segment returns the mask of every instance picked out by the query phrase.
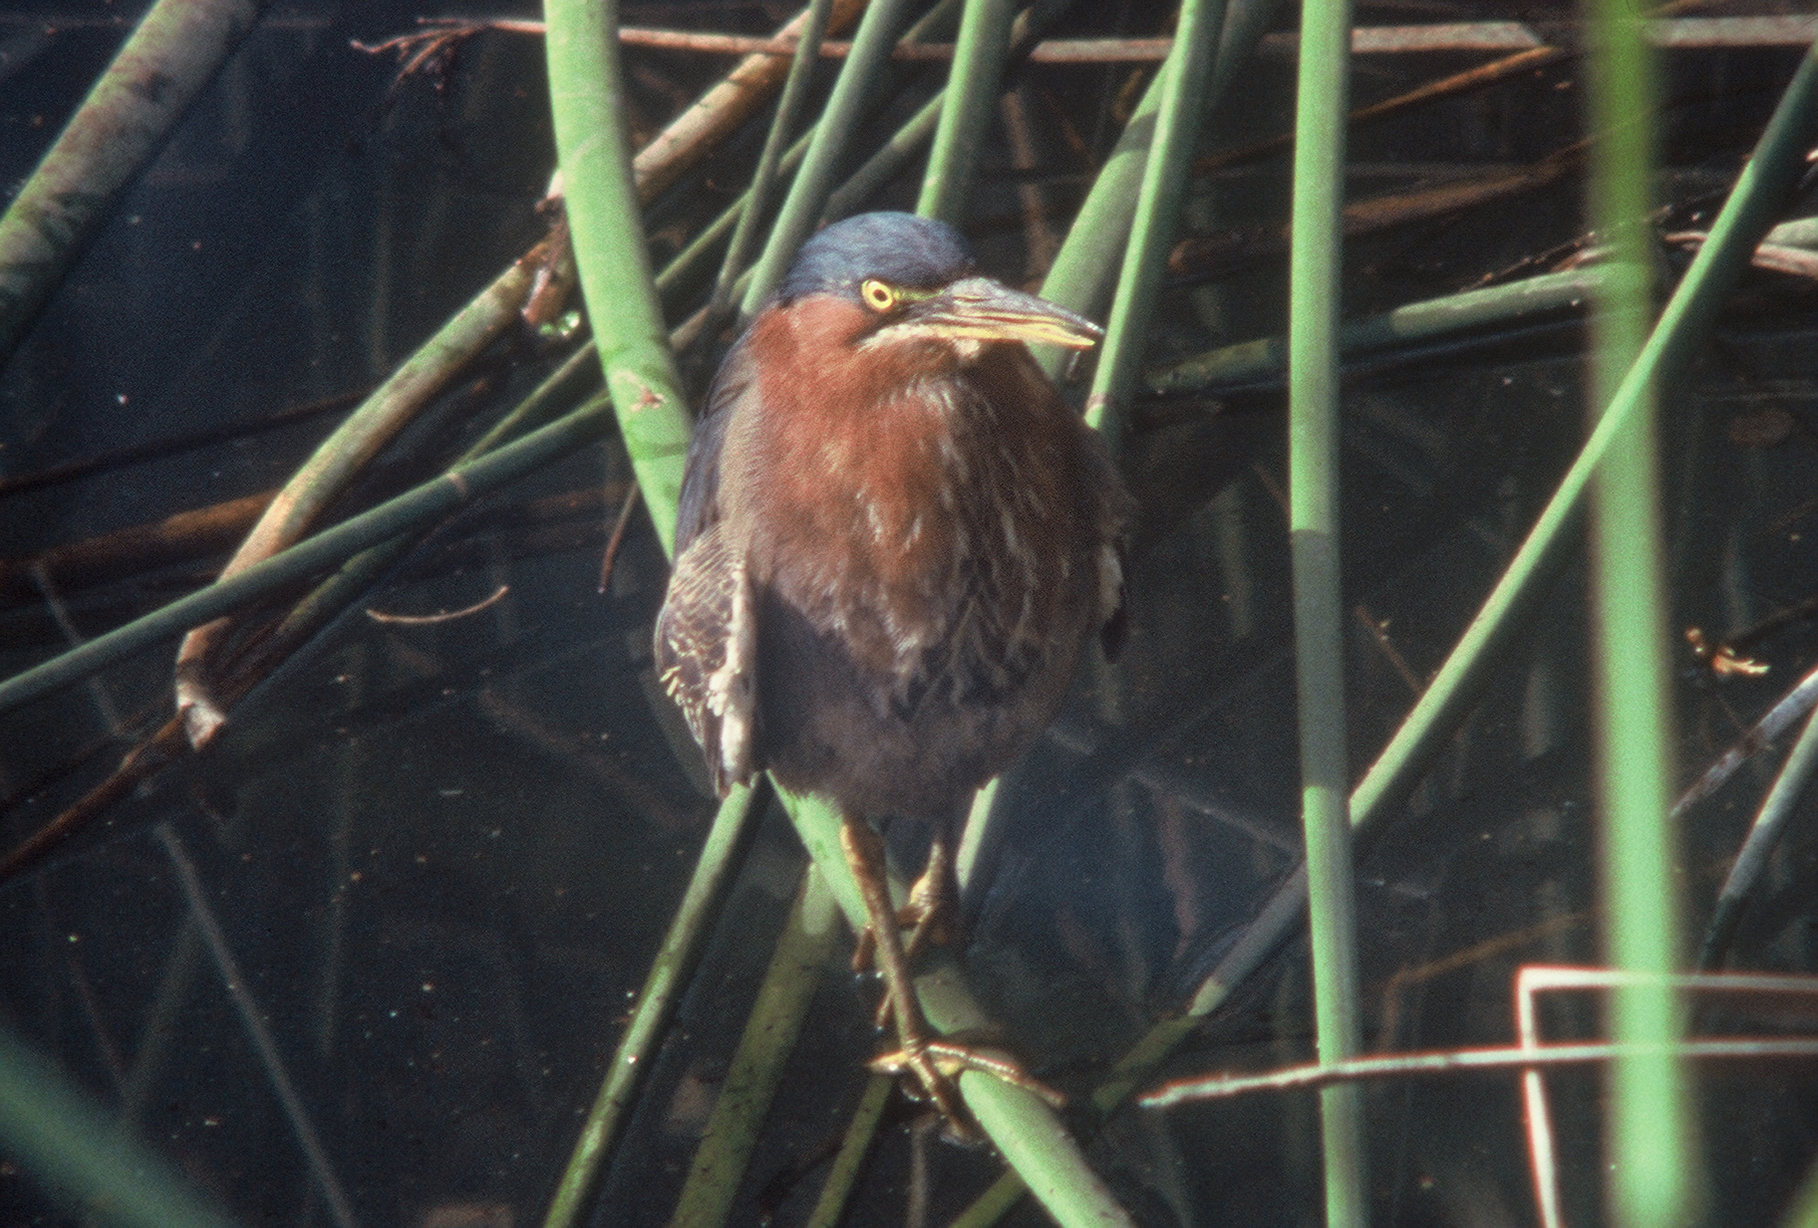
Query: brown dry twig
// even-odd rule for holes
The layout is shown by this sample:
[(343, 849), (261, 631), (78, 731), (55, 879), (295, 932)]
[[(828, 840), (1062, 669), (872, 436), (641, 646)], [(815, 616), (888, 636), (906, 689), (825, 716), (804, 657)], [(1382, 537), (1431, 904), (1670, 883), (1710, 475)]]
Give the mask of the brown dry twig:
[(412, 615), (388, 613), (369, 607), (365, 612), (372, 621), (387, 625), (424, 626), (454, 621), (482, 611), (494, 605), (508, 594), (510, 585), (501, 583), (492, 594), (476, 603), (454, 611), (445, 611), (429, 615)]

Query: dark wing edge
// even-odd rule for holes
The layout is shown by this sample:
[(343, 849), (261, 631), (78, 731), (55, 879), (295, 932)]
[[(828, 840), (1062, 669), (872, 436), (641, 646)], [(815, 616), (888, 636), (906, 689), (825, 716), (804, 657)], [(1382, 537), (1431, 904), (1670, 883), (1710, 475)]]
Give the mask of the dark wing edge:
[(1099, 543), (1099, 629), (1101, 648), (1108, 663), (1117, 661), (1128, 634), (1127, 581), (1129, 548), (1137, 509), (1136, 503), (1127, 490), (1116, 465), (1098, 433), (1080, 423), (1086, 482), (1092, 493), (1093, 526)]
[(701, 745), (716, 794), (724, 798), (732, 784), (749, 782), (756, 769), (756, 615), (749, 573), (742, 559), (735, 558), (717, 524), (679, 554), (656, 626), (654, 645), (658, 678), (666, 693), (678, 704), (695, 739)]
[(705, 407), (691, 437), (685, 464), (683, 485), (678, 504), (675, 551), (678, 560), (699, 536), (705, 533), (719, 521), (718, 492), (721, 453), (734, 405), (752, 383), (753, 374), (746, 350), (745, 339), (742, 335), (727, 355), (709, 390)]

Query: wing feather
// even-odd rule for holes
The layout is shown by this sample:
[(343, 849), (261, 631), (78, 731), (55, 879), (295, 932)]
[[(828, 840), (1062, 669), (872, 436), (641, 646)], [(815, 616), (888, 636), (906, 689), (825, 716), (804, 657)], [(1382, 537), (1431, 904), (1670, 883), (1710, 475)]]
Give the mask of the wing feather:
[(716, 792), (723, 797), (733, 783), (747, 782), (755, 772), (756, 618), (748, 567), (729, 548), (717, 523), (688, 547), (678, 559), (656, 627), (655, 648), (659, 681), (681, 709), (691, 732), (702, 747)]

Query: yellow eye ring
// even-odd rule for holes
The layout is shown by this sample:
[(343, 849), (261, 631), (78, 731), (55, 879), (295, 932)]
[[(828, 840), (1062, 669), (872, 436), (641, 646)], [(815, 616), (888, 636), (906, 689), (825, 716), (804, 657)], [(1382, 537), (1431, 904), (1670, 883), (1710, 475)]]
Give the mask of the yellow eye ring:
[(899, 303), (898, 294), (888, 285), (878, 279), (867, 279), (861, 283), (860, 290), (861, 296), (868, 307), (880, 314), (890, 311)]

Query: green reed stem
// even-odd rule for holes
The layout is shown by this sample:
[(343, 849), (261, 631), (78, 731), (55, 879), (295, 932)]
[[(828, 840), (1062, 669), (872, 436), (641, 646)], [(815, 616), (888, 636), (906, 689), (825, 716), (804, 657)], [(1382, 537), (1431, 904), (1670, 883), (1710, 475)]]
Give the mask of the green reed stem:
[[(1591, 267), (1540, 275), (1504, 285), (1471, 290), (1406, 305), (1342, 325), (1336, 334), (1339, 351), (1347, 357), (1410, 342), (1454, 334), (1586, 303), (1601, 282), (1601, 267)], [(1144, 373), (1147, 390), (1162, 393), (1200, 392), (1272, 377), (1287, 368), (1287, 340), (1284, 334), (1226, 346)]]
[[(1317, 1051), (1321, 1063), (1338, 1063), (1362, 1052), (1350, 819), (1349, 815), (1340, 555), (1339, 442), (1340, 358), (1338, 341), (1342, 278), (1342, 228), (1351, 15), (1349, 0), (1307, 0), (1302, 9), (1289, 276), (1289, 483), (1299, 737)], [(1369, 1220), (1361, 1090), (1351, 1083), (1321, 1089), (1323, 1159), (1326, 1217), (1328, 1228), (1362, 1228)]]
[[(315, 633), (376, 583), (379, 577), (419, 543), (429, 526), (419, 525), (409, 532), (356, 554), (294, 606), (271, 636), (261, 641), (257, 650), (264, 661), (287, 652)], [(571, 406), (580, 400), (584, 390), (598, 382), (597, 359), (590, 341), (580, 347), (523, 400), (465, 450), (457, 463), (474, 460), (492, 451), (561, 405)]]
[(667, 336), (652, 284), (621, 101), (625, 94), (619, 58), (617, 0), (550, 0), (545, 6), (547, 55), (556, 141), (576, 259), (606, 386), (618, 413), (620, 431), (665, 553), (673, 555), (675, 522), (691, 420), (679, 387)]
[(136, 1145), (53, 1065), (5, 1027), (0, 1027), (0, 1149), (27, 1171), (81, 1211), (72, 1219), (89, 1219), (126, 1228), (232, 1228), (232, 1222), (199, 1200), (173, 1165), (162, 1156)]
[(265, 596), (340, 563), (366, 547), (450, 513), (469, 502), (609, 433), (613, 422), (612, 405), (602, 397), (479, 460), (452, 468), (443, 475), (246, 568), (0, 683), (0, 713), (7, 712), (174, 635), (241, 608)]
[(1176, 235), (1204, 102), (1205, 87), (1211, 75), (1225, 12), (1225, 0), (1184, 0), (1172, 49), (1158, 82), (1160, 90), (1151, 139), (1144, 161), (1136, 207), (1093, 383), (1086, 404), (1086, 421), (1103, 435), (1114, 456), (1120, 451), (1123, 413), (1136, 386), (1153, 308), (1163, 277), (1167, 252)]
[[(1620, 424), (1635, 408), (1635, 386), (1652, 381), (1669, 388), (1695, 354), (1722, 302), (1805, 169), (1804, 152), (1818, 135), (1818, 47), (1816, 43), (1801, 63), (1705, 241), (1669, 301), (1629, 376), (1482, 608), (1392, 739), (1350, 795), (1352, 826), (1360, 828), (1377, 819), (1411, 791), (1475, 701), (1514, 630), (1560, 559), (1568, 530), (1577, 523), (1588, 481), (1603, 459)], [(1304, 864), (1281, 885), (1194, 995), (1183, 1017), (1161, 1022), (1125, 1057), (1093, 1103), (1106, 1110), (1149, 1074), (1199, 1020), (1218, 1008), (1306, 916), (1306, 874)], [(973, 1205), (1009, 1206), (1016, 1178), (1008, 1173)], [(992, 1222), (966, 1215), (968, 1228)]]
[(5, 364), (31, 324), (128, 188), (155, 156), (198, 96), (257, 22), (271, 0), (158, 0), (143, 17), (0, 219), (0, 367)]
[[(1043, 284), (1041, 296), (1088, 316), (1096, 316), (1110, 295), (1133, 220), (1168, 68), (1166, 61), (1135, 108), (1111, 154), (1098, 173)], [(1218, 102), (1239, 65), (1251, 55), (1274, 16), (1281, 0), (1228, 0), (1216, 58), (1200, 104), (1203, 111), (1210, 111)], [(1032, 348), (1041, 367), (1052, 378), (1059, 376), (1071, 353), (1051, 346)]]
[[(1681, 924), (1674, 885), (1675, 850), (1668, 818), (1674, 784), (1669, 635), (1660, 524), (1656, 383), (1648, 375), (1630, 380), (1648, 331), (1652, 234), (1647, 224), (1654, 159), (1655, 82), (1639, 14), (1623, 0), (1589, 0), (1594, 45), (1588, 63), (1589, 129), (1607, 134), (1592, 148), (1589, 210), (1593, 227), (1613, 251), (1592, 315), (1591, 402), (1612, 417), (1626, 386), (1627, 412), (1589, 489), (1594, 721), (1601, 836), (1600, 866), (1607, 959), (1618, 970), (1659, 974), (1678, 971)], [(1665, 1228), (1685, 1222), (1692, 1183), (1686, 1072), (1672, 1046), (1683, 1030), (1676, 992), (1662, 975), (1615, 988), (1610, 1013), (1611, 1038), (1617, 1045), (1656, 1046), (1623, 1055), (1613, 1063), (1605, 1112), (1609, 1164), (1605, 1196), (1615, 1222), (1625, 1228)]]
[(805, 1228), (838, 1228), (868, 1151), (896, 1083), (892, 1076), (874, 1074), (867, 1082), (860, 1103), (848, 1125), (839, 1150), (832, 1163)]
[(820, 871), (810, 865), (720, 1089), (669, 1228), (717, 1228), (726, 1223), (770, 1104), (797, 1039), (821, 975), (842, 935), (838, 908)]
[(767, 212), (785, 154), (785, 144), (806, 96), (832, 12), (833, 0), (812, 0), (791, 67), (751, 180), (738, 207), (738, 221), (725, 254), (709, 307), (710, 314), (725, 312), (733, 299), (735, 280), (746, 264), (758, 227)]
[(737, 786), (721, 803), (683, 896), (641, 990), (627, 1026), (558, 1185), (542, 1228), (572, 1228), (608, 1157), (625, 1114), (653, 1062), (669, 1022), (695, 968), (756, 824), (751, 821), (761, 811), (765, 790)]
[(926, 172), (915, 213), (957, 224), (963, 219), (965, 200), (973, 182), (980, 144), (995, 111), (1005, 59), (1010, 43), (1013, 0), (967, 0)]
[[(821, 218), (827, 222), (839, 220), (859, 211), (880, 189), (893, 179), (937, 132), (947, 95), (945, 88), (937, 92), (829, 197)], [(1039, 40), (1050, 24), (1072, 5), (1073, 0), (1041, 0), (1020, 12), (1012, 25), (1006, 65), (1019, 61)]]
[(834, 175), (862, 117), (870, 85), (886, 64), (905, 7), (904, 0), (870, 0), (849, 52), (822, 113), (801, 169), (797, 172), (751, 277), (741, 308), (746, 318), (755, 314), (759, 306), (780, 283), (798, 248), (811, 232), (832, 188)]
[[(1723, 300), (1804, 169), (1804, 151), (1818, 131), (1818, 47), (1806, 55), (1700, 249), (1680, 281), (1625, 380), (1488, 598), (1419, 700), (1351, 794), (1351, 822), (1359, 828), (1380, 817), (1412, 789), (1479, 696), (1504, 648), (1563, 557), (1564, 548), (1584, 508), (1587, 487), (1621, 430), (1642, 406), (1641, 390), (1651, 385), (1670, 387), (1694, 357)], [(1303, 907), (1304, 874), (1287, 880), (1195, 995), (1189, 1013), (1204, 1015), (1215, 1009), (1293, 928)]]

